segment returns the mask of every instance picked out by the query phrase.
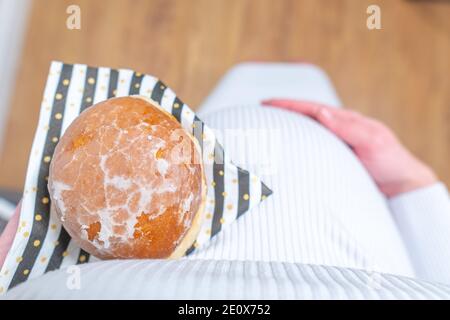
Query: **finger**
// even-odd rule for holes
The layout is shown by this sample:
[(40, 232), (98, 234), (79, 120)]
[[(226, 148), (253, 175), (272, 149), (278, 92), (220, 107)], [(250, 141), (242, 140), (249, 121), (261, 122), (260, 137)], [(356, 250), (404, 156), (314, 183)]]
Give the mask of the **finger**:
[(301, 101), (282, 99), (271, 99), (269, 100), (264, 100), (262, 105), (268, 105), (297, 112), (313, 118), (315, 119), (334, 133), (353, 148), (365, 145), (370, 141), (370, 136), (372, 126), (371, 119), (368, 118), (354, 111), (327, 106), (322, 104), (306, 101)]
[(301, 101), (282, 99), (273, 99), (262, 101), (263, 105), (271, 105), (271, 106), (297, 112), (315, 119), (334, 132), (334, 126), (335, 124), (333, 120), (335, 119), (338, 112), (336, 108), (332, 108), (321, 104), (307, 101)]
[(300, 101), (284, 99), (271, 99), (269, 100), (263, 100), (262, 103), (264, 105), (268, 105), (301, 113), (310, 117), (317, 118), (319, 115), (320, 110), (323, 106), (323, 105), (306, 101)]

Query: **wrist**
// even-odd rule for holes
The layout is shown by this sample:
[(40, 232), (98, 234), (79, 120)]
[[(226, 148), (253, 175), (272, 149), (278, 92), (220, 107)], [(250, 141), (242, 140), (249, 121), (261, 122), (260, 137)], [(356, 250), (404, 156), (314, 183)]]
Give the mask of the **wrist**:
[(422, 168), (416, 168), (419, 170), (415, 170), (408, 173), (408, 175), (387, 187), (383, 188), (386, 190), (381, 190), (389, 197), (393, 197), (403, 193), (409, 192), (418, 189), (430, 186), (438, 182), (438, 179), (434, 172), (429, 168), (423, 164)]

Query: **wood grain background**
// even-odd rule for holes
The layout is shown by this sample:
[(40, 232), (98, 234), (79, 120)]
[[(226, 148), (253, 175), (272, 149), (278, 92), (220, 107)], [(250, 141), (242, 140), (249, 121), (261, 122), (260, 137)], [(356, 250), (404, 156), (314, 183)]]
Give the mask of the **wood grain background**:
[[(434, 1), (294, 0), (91, 0), (87, 1), (39, 0), (34, 2), (9, 119), (5, 144), (0, 159), (0, 187), (22, 190), (28, 158), (38, 117), (38, 112), (50, 61), (55, 59), (67, 62), (114, 67), (126, 67), (156, 75), (164, 80), (189, 104), (194, 107), (199, 104), (226, 70), (238, 62), (247, 61), (307, 61), (317, 64), (329, 73), (345, 105), (381, 119), (395, 130), (406, 145), (417, 155), (432, 166), (443, 180), (450, 186), (449, 160), (450, 156), (450, 3), (446, 1)], [(367, 5), (377, 3), (382, 11), (382, 30), (369, 31), (366, 27)], [(66, 9), (71, 3), (81, 6), (82, 30), (68, 30), (65, 26), (67, 16)]]

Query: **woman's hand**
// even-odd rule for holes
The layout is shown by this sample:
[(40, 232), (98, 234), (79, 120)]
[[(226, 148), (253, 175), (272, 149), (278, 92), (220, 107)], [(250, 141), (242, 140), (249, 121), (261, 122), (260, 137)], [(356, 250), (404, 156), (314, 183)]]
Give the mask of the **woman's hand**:
[(21, 205), (21, 201), (16, 208), (14, 214), (13, 214), (3, 232), (0, 236), (0, 270), (13, 242), (15, 234), (16, 234), (19, 222), (20, 211)]
[(437, 178), (431, 169), (411, 154), (400, 142), (392, 131), (382, 123), (353, 111), (325, 106), (320, 104), (310, 102), (279, 99), (264, 100), (262, 104), (294, 111), (313, 118), (330, 130), (350, 146), (368, 171), (382, 192), (389, 197), (405, 192), (430, 185), (437, 182)]

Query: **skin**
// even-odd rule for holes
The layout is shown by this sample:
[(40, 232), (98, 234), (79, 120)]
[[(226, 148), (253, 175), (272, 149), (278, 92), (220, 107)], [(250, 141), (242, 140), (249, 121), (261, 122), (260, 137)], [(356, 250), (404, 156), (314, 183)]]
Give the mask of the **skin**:
[(21, 203), (19, 203), (19, 204), (16, 208), (14, 213), (0, 237), (0, 268), (3, 264), (5, 259), (14, 239), (14, 236), (17, 230), (19, 219)]
[(281, 99), (270, 99), (262, 102), (263, 105), (270, 106), (295, 112), (311, 117), (328, 129), (350, 146), (355, 154), (365, 167), (383, 194), (389, 198), (407, 192), (434, 184), (438, 179), (432, 170), (408, 151), (401, 143), (392, 130), (379, 121), (347, 109), (335, 108), (312, 102)]
[[(350, 146), (355, 154), (365, 167), (378, 186), (381, 192), (389, 198), (403, 193), (431, 185), (437, 182), (437, 177), (430, 168), (410, 153), (401, 143), (393, 132), (381, 122), (347, 109), (339, 109), (311, 102), (279, 99), (262, 100), (262, 105), (288, 110), (311, 117), (328, 129)], [(0, 238), (0, 266), (2, 265), (12, 243), (18, 226), (20, 203)]]

